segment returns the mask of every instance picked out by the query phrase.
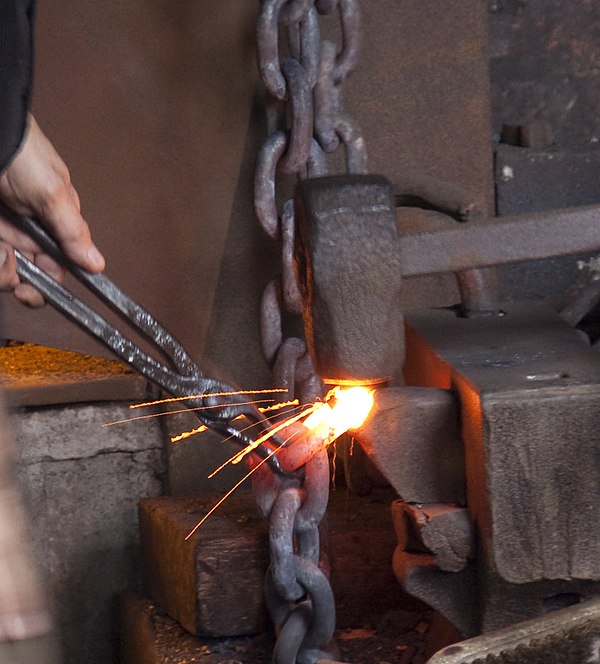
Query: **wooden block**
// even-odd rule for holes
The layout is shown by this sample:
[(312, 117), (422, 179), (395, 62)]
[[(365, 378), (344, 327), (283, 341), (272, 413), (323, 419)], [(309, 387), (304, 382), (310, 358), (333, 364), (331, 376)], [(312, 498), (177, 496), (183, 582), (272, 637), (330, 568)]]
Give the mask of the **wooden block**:
[(228, 499), (186, 542), (185, 538), (216, 501), (203, 498), (180, 498), (166, 497), (142, 500), (139, 505), (139, 515), (142, 551), (147, 579), (147, 586), (151, 599), (193, 635), (215, 637), (256, 634), (264, 628), (266, 616), (263, 597), (263, 581), (268, 562), (267, 524), (260, 516), (250, 493)]

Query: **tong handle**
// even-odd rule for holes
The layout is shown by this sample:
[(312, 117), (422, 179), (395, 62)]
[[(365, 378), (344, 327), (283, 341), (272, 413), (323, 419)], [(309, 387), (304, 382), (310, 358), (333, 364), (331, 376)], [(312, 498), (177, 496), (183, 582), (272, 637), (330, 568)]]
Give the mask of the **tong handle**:
[[(163, 336), (157, 333), (156, 346), (175, 365), (184, 366), (186, 373), (178, 373), (143, 351), (115, 327), (84, 302), (74, 296), (63, 286), (15, 249), (17, 275), (35, 287), (52, 306), (100, 342), (122, 360), (131, 366), (152, 382), (172, 394), (192, 396), (198, 394), (200, 385), (207, 381), (187, 363), (183, 365), (180, 354), (175, 354), (174, 349), (165, 345)], [(129, 299), (112, 282), (102, 275), (88, 274), (89, 279), (94, 282), (94, 291), (103, 295), (99, 298), (111, 305), (107, 300), (111, 293), (118, 298), (114, 303), (124, 304)], [(152, 327), (150, 314), (144, 321), (145, 327), (144, 331), (131, 320), (126, 321), (147, 337)], [(136, 310), (137, 317), (141, 316), (144, 310)], [(110, 306), (116, 311), (122, 311), (119, 306)], [(160, 325), (156, 323), (156, 332), (160, 331)], [(91, 285), (87, 279), (84, 283)]]
[(175, 369), (168, 367), (140, 349), (137, 345), (127, 338), (113, 325), (29, 260), (15, 249), (17, 275), (37, 289), (51, 305), (98, 340), (118, 357), (130, 365), (151, 381), (172, 394), (189, 395), (197, 394), (200, 388), (211, 389), (213, 381), (206, 379), (184, 349), (158, 321), (121, 291), (117, 286), (104, 275), (90, 273), (76, 265), (66, 257), (58, 245), (35, 220), (12, 213), (10, 220), (35, 240), (42, 250), (67, 269), (84, 285), (142, 336), (152, 342)]

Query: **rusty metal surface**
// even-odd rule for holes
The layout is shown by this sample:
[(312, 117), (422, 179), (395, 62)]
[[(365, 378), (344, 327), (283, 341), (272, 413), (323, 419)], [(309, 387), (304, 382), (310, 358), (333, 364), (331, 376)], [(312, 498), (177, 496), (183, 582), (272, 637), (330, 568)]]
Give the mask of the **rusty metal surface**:
[[(222, 2), (187, 0), (176, 5), (160, 0), (108, 5), (87, 1), (74, 4), (66, 0), (39, 7), (36, 35), (36, 64), (34, 112), (69, 166), (96, 240), (106, 257), (110, 276), (170, 327), (197, 360), (202, 356), (211, 317), (251, 108), (256, 76), (252, 30), (258, 9), (255, 0), (226, 0)], [(103, 352), (49, 310), (32, 312), (2, 296), (4, 308), (2, 336), (91, 352)]]
[(490, 0), (490, 31), (493, 126), (495, 133), (499, 133), (503, 124), (522, 124), (541, 120), (550, 124), (557, 144), (562, 146), (593, 143), (598, 140), (600, 133), (598, 102), (600, 94), (600, 77), (597, 65), (600, 55), (598, 32), (600, 28), (600, 8), (596, 2), (571, 3), (567, 12), (564, 0)]
[(533, 149), (508, 145), (500, 145), (496, 147), (495, 156), (496, 186), (498, 206), (498, 214), (503, 216), (525, 212), (539, 212), (553, 209), (597, 204), (600, 200), (597, 183), (600, 176), (600, 149), (594, 144), (569, 149), (558, 146), (552, 146), (542, 149)]
[(598, 579), (600, 575), (600, 538), (594, 524), (600, 523), (600, 506), (595, 498), (600, 490), (597, 445), (598, 386), (600, 382), (600, 363), (596, 354), (579, 335), (546, 306), (530, 304), (507, 308), (506, 316), (474, 319), (457, 318), (450, 312), (424, 312), (410, 316), (409, 350), (406, 371), (408, 382), (443, 387), (455, 386), (460, 396), (466, 457), (468, 506), (477, 523), (487, 564), (506, 580), (515, 583), (546, 579)]
[(488, 72), (487, 15), (486, 3), (479, 0), (464, 0), (450, 7), (442, 0), (369, 0), (363, 7), (364, 35), (360, 63), (346, 86), (345, 102), (362, 128), (369, 151), (370, 170), (384, 175), (394, 184), (403, 182), (409, 172), (437, 178), (474, 191), (480, 208), (489, 214), (493, 209), (493, 189)]
[(428, 660), (428, 664), (498, 664), (506, 662), (513, 664), (526, 664), (539, 661), (558, 661), (567, 663), (599, 661), (600, 655), (600, 598), (582, 604), (555, 611), (541, 617), (446, 647)]
[[(345, 101), (360, 125), (368, 147), (370, 171), (384, 174), (399, 190), (416, 175), (435, 178), (474, 192), (477, 204), (488, 213), (492, 213), (494, 198), (490, 141), (487, 35), (487, 16), (485, 4), (479, 0), (462, 1), (449, 11), (441, 0), (406, 0), (401, 3), (390, 0), (371, 0), (363, 8), (364, 31), (361, 61), (345, 88)], [(405, 308), (448, 305), (457, 302), (458, 296), (454, 278), (446, 275), (418, 277), (405, 284), (402, 297)]]
[(296, 250), (300, 287), (303, 296), (306, 340), (318, 373), (324, 381), (357, 380), (376, 382), (390, 378), (400, 368), (403, 354), (403, 329), (399, 298), (401, 279), (393, 203), (388, 183), (379, 176), (335, 176), (300, 182), (295, 201), (298, 232)]
[[(216, 297), (219, 315), (233, 316), (217, 289), (219, 275), (232, 271), (220, 264), (243, 151), (241, 146), (249, 117), (254, 79), (252, 30), (257, 7), (254, 1), (184, 3), (175, 8), (159, 1), (101, 8), (94, 3), (58, 3), (51, 12), (39, 9), (35, 111), (67, 161), (100, 247), (107, 255), (111, 277), (146, 306), (179, 337), (197, 360), (203, 355), (206, 330), (222, 326), (211, 311)], [(345, 103), (357, 112), (369, 145), (372, 167), (394, 180), (410, 169), (476, 189), (480, 200), (492, 201), (485, 6), (478, 0), (467, 0), (448, 13), (440, 0), (396, 2), (376, 0), (364, 12), (363, 60), (350, 81)], [(55, 314), (26, 311), (6, 299), (5, 336), (90, 351), (86, 338), (72, 333)], [(457, 297), (453, 278), (427, 278), (414, 281), (404, 296), (410, 307), (422, 303), (451, 304)], [(261, 273), (253, 239), (244, 246), (226, 252), (249, 263), (253, 272)], [(56, 90), (73, 103), (57, 105)], [(248, 332), (248, 343), (255, 343), (254, 332)]]
[(443, 221), (436, 229), (420, 232), (400, 233), (401, 271), (405, 277), (441, 272), (453, 272), (475, 268), (495, 266), (510, 263), (596, 250), (600, 249), (600, 208), (595, 205), (540, 213), (525, 214), (498, 218), (484, 218), (474, 224)]
[(464, 472), (464, 451), (458, 428), (457, 404), (453, 394), (447, 390), (406, 387), (376, 389), (373, 410), (366, 422), (356, 433), (356, 437), (371, 460), (405, 501), (418, 503), (463, 502), (465, 497)]
[[(202, 355), (206, 326), (228, 336), (240, 330), (235, 312), (220, 289), (231, 288), (231, 277), (245, 283), (244, 276), (218, 263), (219, 251), (214, 239), (223, 244), (242, 151), (238, 146), (248, 120), (254, 68), (250, 35), (257, 6), (250, 0), (243, 3), (188, 3), (174, 11), (161, 2), (116, 8), (99, 8), (92, 3), (80, 3), (75, 9), (60, 2), (50, 14), (40, 10), (36, 110), (67, 160), (100, 246), (108, 256), (110, 275), (171, 328), (197, 358)], [(479, 200), (492, 201), (485, 7), (479, 0), (464, 2), (450, 14), (439, 1), (397, 3), (379, 0), (365, 10), (364, 61), (352, 78), (346, 104), (360, 113), (374, 168), (396, 179), (411, 169), (476, 189)], [(29, 312), (8, 302), (5, 336), (86, 349), (90, 346), (80, 335), (76, 344), (69, 329), (52, 312)], [(453, 278), (438, 276), (414, 280), (402, 296), (406, 304), (451, 304), (457, 297)], [(260, 273), (255, 242), (227, 248), (228, 257), (247, 264), (254, 275)], [(212, 333), (208, 352), (225, 365), (237, 366)], [(211, 311), (212, 296), (220, 272), (222, 280), (215, 296), (218, 313), (233, 324), (227, 327)], [(56, 89), (76, 102), (65, 111), (56, 107)], [(255, 331), (248, 331), (246, 344), (234, 341), (246, 365), (247, 345), (255, 343)], [(111, 99), (111, 112), (106, 114), (106, 100)], [(201, 241), (208, 233), (213, 246)], [(59, 46), (54, 35), (61, 33)]]
[[(598, 181), (600, 174), (600, 152), (595, 144), (571, 147), (567, 146), (549, 146), (542, 149), (531, 149), (502, 144), (497, 146), (495, 158), (495, 172), (497, 199), (497, 214), (501, 216), (543, 211), (568, 207), (598, 204), (600, 200)], [(566, 291), (579, 276), (578, 260), (589, 260), (589, 254), (552, 258), (527, 264), (506, 266), (498, 270), (503, 300), (544, 299), (561, 304)]]
[(120, 362), (81, 354), (28, 344), (0, 348), (0, 383), (4, 392), (7, 404), (12, 407), (51, 405), (68, 403), (127, 400), (143, 400), (147, 394), (147, 381)]
[[(436, 178), (473, 193), (477, 205), (488, 214), (494, 213), (494, 195), (490, 133), (487, 24), (488, 20), (486, 3), (479, 0), (464, 0), (453, 5), (451, 12), (442, 0), (369, 0), (363, 7), (364, 36), (360, 63), (345, 87), (345, 101), (363, 131), (368, 148), (370, 171), (384, 174), (400, 192), (415, 176)], [(446, 274), (414, 278), (404, 284), (402, 296), (404, 309), (455, 304), (459, 300), (454, 278)]]

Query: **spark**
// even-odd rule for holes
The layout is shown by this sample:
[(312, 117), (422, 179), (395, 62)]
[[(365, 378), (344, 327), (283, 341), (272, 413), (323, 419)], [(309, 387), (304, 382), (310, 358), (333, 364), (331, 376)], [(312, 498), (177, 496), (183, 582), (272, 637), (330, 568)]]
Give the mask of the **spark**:
[(337, 445), (337, 441), (334, 441), (333, 446), (332, 464), (331, 483), (335, 491), (336, 487), (336, 483), (337, 463), (337, 452), (338, 454)]
[[(288, 406), (293, 406), (300, 407), (298, 399), (290, 401), (277, 403), (267, 407), (259, 407), (258, 411), (263, 414), (269, 412), (276, 411)], [(193, 436), (197, 434), (202, 433), (208, 430), (207, 426), (203, 425), (199, 427), (170, 438), (170, 443), (175, 443)], [(262, 422), (258, 421), (252, 423), (239, 431), (244, 432), (251, 428), (260, 424)], [(220, 441), (223, 443), (233, 439), (233, 434)], [(237, 420), (241, 419), (245, 416), (243, 414), (233, 419)], [(184, 411), (175, 411), (178, 412), (186, 412)]]
[(258, 408), (261, 413), (276, 411), (286, 407), (296, 406), (300, 406), (298, 398), (290, 401), (283, 402), (279, 402), (268, 407), (262, 408)]
[[(288, 426), (303, 419), (304, 427), (320, 437), (324, 445), (330, 444), (346, 431), (360, 427), (368, 415), (374, 403), (374, 391), (361, 386), (346, 388), (335, 386), (326, 396), (326, 400), (300, 407), (299, 413), (280, 422), (232, 457), (210, 475), (212, 477), (229, 463), (237, 464), (260, 445)], [(196, 531), (225, 501), (245, 481), (270, 458), (277, 453), (291, 440), (303, 432), (297, 430), (292, 432), (281, 444), (271, 451), (224, 495), (195, 526), (185, 538), (186, 542)]]
[(248, 445), (234, 456), (231, 462), (233, 464), (237, 464), (247, 455), (253, 451), (257, 447), (271, 438), (277, 433), (291, 424), (300, 420), (304, 417), (314, 412), (318, 404), (312, 404), (295, 416), (282, 421), (281, 423), (271, 429), (254, 441)]
[(250, 390), (229, 391), (208, 393), (202, 393), (195, 395), (191, 395), (179, 397), (172, 397), (148, 402), (130, 405), (129, 408), (134, 409), (167, 403), (179, 402), (187, 400), (204, 398), (209, 397), (220, 397), (257, 394), (271, 394), (288, 392), (288, 389), (284, 388), (271, 388), (273, 389)]
[(207, 431), (208, 427), (202, 424), (201, 426), (191, 430), (182, 433), (176, 436), (171, 437), (170, 440), (171, 443), (175, 443), (193, 436), (200, 433)]
[[(235, 465), (240, 463), (246, 456), (254, 451), (258, 446), (272, 437), (281, 430), (293, 423), (301, 419), (315, 407), (309, 406), (299, 414), (283, 421), (278, 425), (269, 430), (255, 441), (250, 443), (227, 460), (211, 473), (207, 479), (211, 479), (229, 464)], [(249, 426), (254, 426), (260, 423), (255, 423)], [(251, 427), (247, 427), (244, 431)]]
[[(189, 412), (203, 411), (204, 410), (222, 408), (223, 404), (193, 407), (143, 415), (133, 417), (104, 423), (103, 426), (112, 426), (136, 421), (184, 413)], [(236, 405), (255, 405), (261, 403), (265, 403), (272, 402), (272, 399), (263, 399), (261, 400), (256, 400), (236, 403)], [(275, 404), (274, 406), (258, 408), (259, 412), (264, 412), (270, 409), (277, 410), (280, 404)]]
[(319, 434), (330, 443), (348, 430), (355, 429), (361, 426), (372, 408), (374, 401), (374, 391), (361, 386), (356, 386), (348, 388), (337, 387), (332, 388), (326, 396), (325, 401), (315, 404), (315, 410), (304, 422), (305, 427)]
[(283, 443), (271, 452), (255, 466), (226, 493), (207, 513), (193, 528), (184, 539), (185, 541), (189, 540), (198, 529), (237, 489), (244, 482), (257, 470), (265, 463), (267, 462), (270, 457), (274, 455), (295, 436), (299, 433), (295, 432), (289, 437)]

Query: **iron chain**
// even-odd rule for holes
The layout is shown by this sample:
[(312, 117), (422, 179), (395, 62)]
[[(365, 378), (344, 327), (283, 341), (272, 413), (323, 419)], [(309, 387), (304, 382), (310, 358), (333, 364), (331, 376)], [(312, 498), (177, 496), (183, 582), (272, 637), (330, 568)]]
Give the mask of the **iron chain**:
[[(323, 387), (315, 371), (304, 341), (296, 336), (284, 338), (283, 325), (286, 316), (302, 314), (302, 302), (293, 262), (295, 225), (293, 200), (286, 200), (280, 205), (280, 183), (291, 176), (301, 179), (328, 175), (328, 155), (343, 146), (346, 171), (351, 174), (366, 173), (367, 159), (364, 141), (357, 127), (343, 111), (341, 85), (356, 65), (360, 40), (360, 14), (357, 0), (262, 0), (257, 26), (258, 65), (266, 91), (267, 137), (259, 151), (255, 174), (255, 208), (257, 217), (266, 234), (281, 245), (281, 276), (267, 285), (262, 298), (260, 317), (262, 351), (272, 369), (274, 385), (288, 389), (282, 400), (299, 399), (301, 403), (309, 403), (322, 396)], [(273, 657), (275, 664), (311, 664), (321, 658), (332, 658), (324, 649), (332, 639), (335, 626), (335, 609), (332, 591), (326, 576), (319, 567), (319, 525), (326, 509), (329, 489), (329, 461), (325, 449), (309, 460), (296, 478), (276, 476), (266, 467), (260, 467), (253, 475), (253, 486), (257, 502), (264, 516), (270, 520), (270, 546), (271, 564), (266, 581), (267, 604), (279, 634)], [(339, 17), (340, 47), (321, 38), (319, 15), (337, 12)]]

